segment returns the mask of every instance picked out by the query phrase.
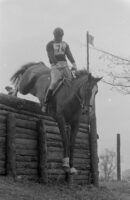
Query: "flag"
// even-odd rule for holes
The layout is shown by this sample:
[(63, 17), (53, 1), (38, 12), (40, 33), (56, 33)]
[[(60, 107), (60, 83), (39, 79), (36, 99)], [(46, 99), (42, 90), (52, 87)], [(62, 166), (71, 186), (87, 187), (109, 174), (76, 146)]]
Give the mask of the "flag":
[(88, 37), (88, 43), (93, 46), (94, 46), (94, 37), (88, 33), (87, 35)]

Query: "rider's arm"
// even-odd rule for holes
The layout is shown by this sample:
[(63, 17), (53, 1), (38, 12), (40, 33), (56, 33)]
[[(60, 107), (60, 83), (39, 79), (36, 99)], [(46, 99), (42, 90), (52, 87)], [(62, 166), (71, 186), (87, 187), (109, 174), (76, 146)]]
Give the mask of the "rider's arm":
[(71, 64), (75, 64), (75, 61), (73, 57), (68, 44), (67, 44), (66, 48), (66, 52), (65, 52), (67, 57), (71, 63)]
[(53, 43), (51, 42), (49, 42), (46, 47), (48, 57), (51, 64), (56, 64), (57, 62), (57, 60), (54, 55)]

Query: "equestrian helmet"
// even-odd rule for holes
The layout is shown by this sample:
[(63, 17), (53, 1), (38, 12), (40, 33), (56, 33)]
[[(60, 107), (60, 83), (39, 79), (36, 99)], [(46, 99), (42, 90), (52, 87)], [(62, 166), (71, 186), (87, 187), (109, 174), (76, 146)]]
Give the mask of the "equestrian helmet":
[(58, 27), (59, 28), (55, 28), (53, 32), (54, 36), (58, 36), (56, 35), (63, 36), (64, 34), (64, 32), (62, 28)]

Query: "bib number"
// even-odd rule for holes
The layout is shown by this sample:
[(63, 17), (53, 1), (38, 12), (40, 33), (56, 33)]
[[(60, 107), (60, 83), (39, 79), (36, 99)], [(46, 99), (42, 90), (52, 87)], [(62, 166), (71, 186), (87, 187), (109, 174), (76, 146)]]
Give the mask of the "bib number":
[(65, 48), (62, 43), (55, 43), (54, 46), (54, 54), (57, 55), (61, 55), (65, 54)]

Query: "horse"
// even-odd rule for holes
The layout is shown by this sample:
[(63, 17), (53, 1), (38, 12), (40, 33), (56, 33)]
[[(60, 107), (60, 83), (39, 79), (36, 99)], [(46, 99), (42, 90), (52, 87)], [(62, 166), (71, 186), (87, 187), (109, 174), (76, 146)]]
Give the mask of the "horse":
[[(97, 83), (102, 79), (98, 78), (92, 76), (92, 74), (87, 72), (87, 70), (78, 70), (76, 73), (76, 78), (73, 78), (71, 81), (66, 78), (62, 80), (60, 85), (53, 95), (52, 101), (49, 104), (50, 113), (55, 120), (57, 121), (60, 132), (62, 137), (63, 149), (63, 161), (62, 165), (65, 172), (73, 173), (77, 173), (77, 171), (74, 167), (73, 160), (75, 141), (77, 133), (79, 128), (80, 118), (83, 112), (89, 112), (92, 105), (90, 105), (92, 94), (94, 87), (97, 87)], [(50, 83), (50, 70), (44, 63), (40, 62), (38, 63), (29, 63), (22, 66), (11, 78), (12, 83), (15, 85), (15, 96), (17, 92), (25, 95), (30, 93), (38, 98), (40, 102), (42, 107), (47, 89)], [(68, 137), (66, 125), (67, 123), (70, 127), (70, 136)]]

